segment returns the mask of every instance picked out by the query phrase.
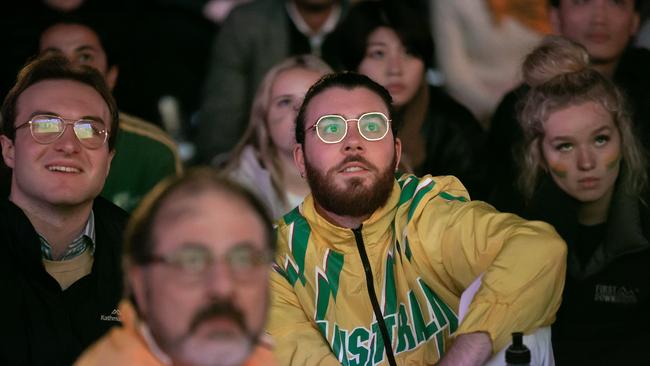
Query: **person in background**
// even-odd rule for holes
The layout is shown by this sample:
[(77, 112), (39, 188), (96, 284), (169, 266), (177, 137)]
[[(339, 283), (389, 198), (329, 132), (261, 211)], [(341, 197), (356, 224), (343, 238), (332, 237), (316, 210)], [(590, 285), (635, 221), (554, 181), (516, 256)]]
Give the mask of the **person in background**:
[[(550, 0), (550, 19), (555, 32), (584, 46), (589, 54), (593, 68), (614, 81), (627, 95), (631, 110), (634, 129), (646, 151), (650, 151), (650, 91), (650, 51), (630, 45), (632, 39), (638, 30), (640, 1), (636, 0), (623, 0), (619, 1), (605, 0), (576, 1), (570, 0)], [(516, 186), (517, 168), (516, 148), (523, 140), (522, 128), (517, 120), (518, 107), (529, 89), (525, 83), (507, 94), (500, 103), (494, 115), (484, 154), (490, 180), (485, 180), (490, 192), (486, 200), (502, 211), (521, 212), (524, 202)]]
[(293, 150), (295, 145), (294, 126), (296, 113), (308, 88), (322, 76), (332, 71), (330, 67), (314, 55), (303, 55), (291, 57), (270, 69), (260, 84), (253, 103), (249, 125), (241, 140), (235, 148), (225, 168), (226, 173), (232, 178), (246, 186), (259, 196), (269, 209), (274, 219), (278, 219), (300, 203), (309, 192), (309, 188), (303, 177), (301, 177), (293, 161)]
[(3, 337), (0, 343), (0, 365), (70, 365), (84, 349), (118, 322), (114, 315), (123, 289), (123, 279), (120, 267), (123, 230), (128, 216), (122, 209), (99, 196), (111, 166), (119, 123), (117, 107), (102, 75), (90, 67), (74, 67), (64, 57), (39, 57), (24, 67), (2, 105), (0, 140), (3, 162), (10, 170), (10, 192), (0, 200), (0, 241), (4, 250), (0, 260), (0, 288), (6, 300), (0, 304), (0, 311), (7, 315), (3, 323)]
[[(392, 121), (392, 101), (388, 91), (364, 75), (348, 72), (327, 75), (310, 88), (296, 118), (295, 160), (300, 172), (307, 177), (311, 191), (302, 204), (281, 219), (276, 230), (278, 247), (271, 279), (272, 299), (268, 330), (276, 345), (275, 354), (282, 365), (303, 365), (317, 362), (322, 365), (357, 364), (401, 365), (405, 364), (482, 365), (494, 351), (503, 348), (516, 330), (527, 332), (552, 323), (560, 303), (566, 263), (566, 245), (549, 225), (541, 222), (528, 222), (514, 215), (500, 213), (481, 201), (468, 202), (467, 192), (455, 177), (395, 175), (402, 146)], [(462, 322), (458, 322), (459, 296), (483, 272), (482, 283)]]
[(528, 202), (523, 214), (528, 218), (544, 220), (555, 226), (568, 245), (567, 279), (557, 319), (551, 328), (557, 364), (649, 364), (650, 358), (647, 348), (650, 336), (650, 269), (647, 264), (650, 260), (650, 211), (647, 187), (647, 161), (633, 128), (625, 99), (614, 83), (594, 67), (585, 48), (560, 36), (548, 39), (525, 59), (522, 73), (530, 89), (524, 100), (520, 117), (524, 134), (518, 185)]
[(145, 366), (180, 365), (203, 366), (275, 366), (270, 347), (262, 338), (269, 297), (268, 283), (269, 267), (274, 249), (271, 220), (263, 204), (251, 193), (207, 167), (193, 168), (183, 175), (170, 177), (155, 187), (134, 212), (126, 231), (124, 260), (126, 277), (134, 303), (128, 300), (121, 301), (119, 315), (123, 326), (114, 328), (81, 356), (76, 365), (81, 366), (104, 365), (134, 365)]
[(256, 0), (234, 8), (222, 25), (212, 47), (212, 55), (207, 78), (204, 85), (204, 94), (199, 115), (199, 132), (196, 143), (201, 160), (209, 161), (217, 154), (228, 153), (241, 137), (246, 128), (255, 92), (264, 76), (269, 69), (291, 55), (313, 54), (321, 58), (336, 69), (340, 52), (337, 39), (333, 31), (346, 12), (347, 0)]
[(524, 56), (537, 45), (544, 35), (551, 31), (546, 4), (546, 0), (437, 0), (431, 2), (431, 14), (433, 34), (436, 46), (436, 53), (439, 69), (444, 78), (444, 85), (451, 95), (471, 110), (485, 129), (489, 129), (489, 121), (502, 96), (521, 82), (517, 71)]
[[(133, 210), (141, 198), (158, 182), (169, 175), (179, 174), (182, 169), (175, 142), (160, 128), (148, 122), (120, 111), (120, 126), (116, 149), (116, 154), (111, 166), (111, 171), (101, 194), (127, 211)], [(110, 56), (111, 50), (106, 45), (110, 44), (103, 35), (101, 28), (90, 20), (70, 15), (57, 18), (41, 34), (39, 46), (39, 54), (59, 54), (64, 56), (75, 65), (86, 65), (97, 69), (104, 77), (111, 91), (117, 83), (119, 67)]]
[[(8, 91), (14, 84), (17, 73), (32, 59), (37, 48), (40, 34), (43, 28), (52, 18), (65, 14), (101, 14), (102, 19), (118, 19), (121, 26), (129, 16), (130, 11), (136, 3), (142, 3), (128, 0), (22, 0), (20, 1), (0, 1), (0, 32), (2, 36), (3, 56), (0, 60), (0, 100), (4, 99)], [(115, 99), (121, 104), (122, 100), (113, 93)], [(132, 35), (134, 30), (130, 29)]]
[(442, 88), (429, 85), (426, 79), (426, 70), (432, 66), (433, 44), (429, 30), (424, 19), (405, 4), (393, 4), (377, 1), (368, 1), (353, 5), (340, 28), (342, 47), (342, 59), (347, 69), (357, 71), (368, 76), (386, 88), (391, 94), (396, 109), (395, 122), (400, 124), (398, 136), (402, 142), (401, 166), (404, 170), (413, 172), (417, 175), (431, 174), (436, 175), (455, 175), (465, 184), (474, 198), (482, 197), (482, 166), (480, 162), (485, 133), (471, 113), (447, 94)]

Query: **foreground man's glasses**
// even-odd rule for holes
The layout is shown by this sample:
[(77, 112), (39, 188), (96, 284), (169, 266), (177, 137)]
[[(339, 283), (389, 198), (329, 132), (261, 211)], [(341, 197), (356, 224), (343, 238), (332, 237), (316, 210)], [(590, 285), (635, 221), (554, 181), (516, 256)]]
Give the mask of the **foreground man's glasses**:
[(35, 141), (41, 144), (49, 144), (59, 139), (64, 133), (68, 125), (72, 125), (76, 136), (82, 145), (89, 149), (98, 149), (106, 142), (108, 135), (105, 124), (101, 121), (90, 119), (69, 120), (55, 115), (36, 115), (26, 122), (20, 125), (15, 127), (15, 130), (29, 126), (31, 134)]
[(340, 142), (346, 137), (348, 130), (348, 122), (356, 121), (359, 133), (365, 139), (369, 141), (377, 141), (382, 139), (386, 136), (389, 129), (391, 121), (382, 112), (370, 112), (362, 115), (357, 119), (346, 119), (339, 115), (327, 115), (321, 116), (315, 124), (308, 129), (315, 129), (318, 136), (324, 143), (332, 144)]
[(271, 255), (269, 250), (259, 250), (248, 244), (241, 244), (233, 247), (220, 257), (215, 256), (209, 248), (201, 244), (196, 244), (190, 243), (170, 253), (161, 255), (154, 254), (149, 257), (147, 262), (152, 263), (161, 263), (177, 269), (184, 278), (192, 282), (201, 280), (206, 278), (212, 268), (216, 265), (225, 265), (229, 271), (232, 279), (239, 282), (245, 282), (256, 279), (255, 274), (257, 270), (261, 269), (268, 270), (267, 265), (271, 263)]

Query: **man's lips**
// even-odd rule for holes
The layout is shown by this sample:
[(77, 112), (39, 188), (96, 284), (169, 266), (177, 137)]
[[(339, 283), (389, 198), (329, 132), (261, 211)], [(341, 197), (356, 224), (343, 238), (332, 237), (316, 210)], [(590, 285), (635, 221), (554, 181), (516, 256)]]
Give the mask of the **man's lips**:
[(52, 172), (69, 173), (78, 174), (83, 172), (82, 168), (74, 164), (66, 163), (49, 163), (51, 164), (46, 164), (45, 168), (50, 171)]
[(377, 170), (374, 165), (367, 161), (364, 157), (356, 155), (346, 157), (341, 163), (340, 163), (329, 171), (331, 172), (335, 172), (339, 174), (349, 174), (351, 175), (364, 174), (368, 172)]
[(339, 171), (339, 172), (346, 173), (355, 173), (359, 172), (368, 171), (370, 170), (364, 165), (359, 163), (347, 163), (349, 164), (344, 164)]
[(195, 331), (201, 333), (203, 332), (212, 333), (233, 334), (240, 333), (243, 331), (239, 323), (232, 318), (225, 316), (215, 316), (204, 320), (196, 326)]
[(223, 338), (225, 337), (231, 339), (234, 337), (238, 337), (246, 332), (236, 320), (226, 316), (214, 316), (209, 319), (205, 319), (195, 327), (192, 332), (195, 336), (210, 338)]

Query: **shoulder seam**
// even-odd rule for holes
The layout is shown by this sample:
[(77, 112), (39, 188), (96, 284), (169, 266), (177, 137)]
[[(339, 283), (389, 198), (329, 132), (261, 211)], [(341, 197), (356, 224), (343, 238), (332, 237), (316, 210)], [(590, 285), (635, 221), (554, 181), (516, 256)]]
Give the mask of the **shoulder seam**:
[(162, 144), (168, 148), (172, 154), (175, 162), (175, 167), (178, 174), (182, 171), (182, 166), (178, 152), (176, 143), (169, 137), (167, 133), (158, 127), (150, 123), (136, 117), (120, 112), (120, 123), (119, 128), (125, 131), (140, 135), (151, 139)]

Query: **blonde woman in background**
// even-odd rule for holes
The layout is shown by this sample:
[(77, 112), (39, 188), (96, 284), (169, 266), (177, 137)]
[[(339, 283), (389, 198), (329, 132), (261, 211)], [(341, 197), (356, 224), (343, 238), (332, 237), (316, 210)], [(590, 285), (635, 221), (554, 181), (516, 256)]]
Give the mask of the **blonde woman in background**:
[(225, 167), (226, 174), (248, 187), (262, 199), (269, 209), (274, 219), (279, 218), (301, 202), (310, 191), (306, 182), (300, 175), (293, 162), (293, 149), (295, 144), (294, 127), (296, 113), (308, 88), (324, 75), (332, 71), (326, 63), (311, 54), (291, 57), (270, 69), (265, 76), (256, 93), (252, 107), (249, 125), (242, 138), (233, 151), (232, 155)]
[(550, 37), (528, 57), (523, 66), (523, 75), (530, 88), (519, 116), (525, 136), (521, 157), (519, 187), (528, 202), (523, 214), (526, 218), (544, 220), (554, 225), (569, 247), (567, 273), (562, 303), (552, 328), (555, 357), (558, 364), (650, 364), (650, 353), (646, 348), (650, 340), (650, 214), (647, 186), (647, 162), (636, 136), (632, 132), (631, 119), (622, 94), (612, 82), (590, 66), (588, 53), (582, 46), (560, 37)]

